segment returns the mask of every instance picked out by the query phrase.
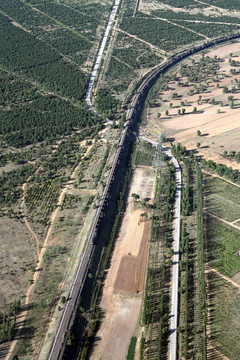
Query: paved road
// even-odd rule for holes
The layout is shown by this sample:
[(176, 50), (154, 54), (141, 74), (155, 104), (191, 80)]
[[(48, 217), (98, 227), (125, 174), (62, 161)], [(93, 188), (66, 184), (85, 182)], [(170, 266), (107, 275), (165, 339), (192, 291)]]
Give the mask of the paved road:
[(101, 62), (103, 54), (110, 31), (117, 12), (120, 1), (121, 0), (115, 0), (114, 6), (113, 6), (111, 14), (109, 18), (108, 24), (106, 28), (102, 42), (97, 57), (90, 79), (86, 95), (86, 101), (90, 109), (96, 113), (96, 112), (91, 102), (91, 93), (94, 81), (97, 75), (97, 72)]
[[(175, 157), (171, 154), (171, 150), (169, 148), (162, 146), (163, 152), (167, 154), (172, 161), (175, 167), (176, 171), (176, 192), (175, 215), (174, 246), (173, 264), (172, 281), (171, 313), (170, 334), (170, 345), (169, 360), (176, 360), (177, 356), (177, 337), (178, 315), (178, 295), (179, 273), (179, 252), (180, 230), (180, 222), (181, 200), (181, 169)], [(142, 139), (149, 142), (154, 146), (157, 146), (158, 143), (151, 140), (143, 136), (138, 136)]]

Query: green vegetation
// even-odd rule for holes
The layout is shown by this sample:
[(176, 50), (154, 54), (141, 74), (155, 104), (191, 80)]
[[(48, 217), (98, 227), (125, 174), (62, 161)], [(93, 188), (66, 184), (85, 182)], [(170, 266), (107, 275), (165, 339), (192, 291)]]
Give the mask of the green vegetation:
[(111, 115), (117, 112), (117, 108), (119, 108), (120, 104), (120, 102), (114, 98), (109, 90), (105, 88), (102, 88), (97, 91), (97, 92), (95, 100), (95, 104), (97, 109), (103, 116), (105, 115), (109, 117), (113, 116)]
[(206, 196), (206, 201), (207, 211), (212, 214), (218, 216), (218, 217), (227, 221), (233, 221), (239, 219), (240, 210), (239, 187), (236, 186), (219, 178), (214, 177), (206, 174), (205, 179), (206, 183), (205, 186)]
[(131, 81), (132, 81), (138, 77), (141, 68), (149, 68), (154, 66), (161, 62), (162, 56), (156, 51), (149, 46), (131, 37), (124, 33), (119, 32), (116, 37), (115, 44), (109, 60), (105, 74), (106, 78), (104, 82), (104, 86), (109, 86), (118, 93), (120, 93), (125, 90), (126, 90)]
[[(171, 222), (173, 218), (173, 207), (176, 187), (174, 177), (175, 169), (173, 165), (169, 165), (162, 170), (158, 172), (156, 178), (156, 184), (150, 236), (150, 245), (148, 262), (142, 312), (142, 323), (145, 327), (145, 333), (143, 342), (144, 352), (148, 358), (157, 353), (159, 358), (163, 356), (167, 353), (167, 341), (169, 334), (169, 307), (168, 305), (170, 297), (169, 290), (169, 283), (171, 264), (172, 250), (171, 252), (172, 233)], [(157, 333), (157, 336), (152, 335)]]
[(226, 35), (226, 33), (229, 33), (239, 31), (240, 27), (240, 23), (239, 25), (230, 25), (215, 23), (209, 24), (208, 22), (207, 27), (205, 23), (198, 23), (194, 22), (192, 23), (180, 21), (177, 21), (177, 24), (179, 24), (185, 27), (195, 31), (209, 37), (214, 37)]
[[(125, 31), (131, 34), (135, 35), (144, 40), (154, 45), (159, 46), (159, 48), (168, 51), (176, 49), (176, 43), (179, 46), (193, 42), (202, 39), (202, 37), (194, 33), (182, 28), (172, 24), (159, 19), (155, 20), (149, 17), (149, 20), (145, 14), (138, 12), (138, 17), (134, 18), (133, 17), (125, 18), (120, 27)], [(145, 17), (140, 17), (140, 15)], [(161, 33), (161, 36), (158, 35)]]
[(7, 309), (2, 313), (1, 311), (0, 314), (0, 337), (1, 341), (5, 342), (6, 341), (11, 341), (14, 335), (16, 328), (16, 317), (20, 309), (21, 304), (20, 300), (15, 300), (15, 301), (7, 306), (6, 305)]
[[(84, 314), (87, 318), (88, 325), (85, 331), (83, 339), (82, 338), (80, 359), (84, 360), (87, 358), (89, 349), (95, 334), (100, 317), (100, 313), (98, 304), (99, 298), (105, 275), (105, 271), (109, 263), (115, 238), (117, 233), (121, 218), (122, 212), (124, 208), (124, 201), (126, 194), (127, 189), (131, 178), (133, 163), (135, 155), (135, 151), (133, 151), (129, 163), (124, 179), (123, 184), (120, 195), (117, 208), (117, 213), (115, 217), (114, 222), (111, 228), (110, 238), (106, 243), (106, 234), (104, 234), (105, 242), (104, 249), (101, 249), (101, 253), (100, 260), (98, 258), (98, 264), (97, 269), (94, 270), (94, 257), (90, 266), (89, 273), (94, 272), (94, 276), (91, 276), (91, 285), (87, 284), (84, 285), (87, 292), (89, 289), (86, 287), (90, 286), (90, 290), (90, 294), (91, 300), (88, 299), (89, 314)], [(82, 302), (85, 300), (80, 301), (80, 309), (82, 306)]]
[(135, 164), (138, 165), (151, 166), (153, 161), (153, 158), (155, 150), (152, 145), (146, 142), (140, 140), (140, 141), (141, 142), (137, 143), (136, 151), (136, 155)]
[(236, 229), (232, 228), (226, 224), (222, 223), (222, 222), (208, 216), (207, 221), (207, 226), (208, 246), (210, 265), (215, 268), (226, 276), (231, 277), (240, 271), (240, 257), (237, 253), (240, 249), (239, 242), (239, 238), (240, 232)]
[(208, 273), (209, 284), (210, 312), (211, 334), (210, 342), (221, 353), (232, 360), (238, 360), (240, 349), (239, 342), (240, 324), (239, 309), (240, 295), (239, 290), (213, 272)]
[(135, 350), (137, 339), (137, 337), (133, 336), (135, 337), (132, 337), (130, 342), (128, 350), (127, 357), (126, 359), (129, 360), (134, 360)]

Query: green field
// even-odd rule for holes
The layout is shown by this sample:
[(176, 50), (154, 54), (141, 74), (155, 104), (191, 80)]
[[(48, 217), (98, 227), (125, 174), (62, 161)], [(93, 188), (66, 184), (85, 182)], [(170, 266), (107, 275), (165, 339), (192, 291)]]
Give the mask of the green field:
[(240, 257), (235, 253), (240, 250), (240, 231), (229, 226), (219, 221), (208, 216), (207, 221), (207, 230), (208, 252), (208, 257), (211, 266), (215, 268), (223, 274), (229, 277), (231, 277), (240, 271)]
[(206, 201), (205, 205), (208, 212), (219, 217), (220, 218), (230, 222), (236, 220), (240, 218), (240, 202), (239, 191), (240, 191), (239, 187), (235, 186), (224, 180), (210, 176), (211, 175), (205, 175), (205, 197)]
[(210, 310), (211, 339), (211, 344), (220, 352), (231, 360), (239, 360), (240, 348), (239, 336), (240, 332), (240, 315), (239, 311), (240, 295), (240, 291), (214, 273), (209, 273), (208, 277), (209, 279)]

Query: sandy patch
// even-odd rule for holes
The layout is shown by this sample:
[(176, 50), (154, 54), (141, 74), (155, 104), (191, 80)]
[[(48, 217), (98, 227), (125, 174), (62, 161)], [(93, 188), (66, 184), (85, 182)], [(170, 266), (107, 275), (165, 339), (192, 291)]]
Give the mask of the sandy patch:
[(135, 293), (142, 292), (144, 288), (144, 284), (145, 266), (148, 252), (147, 239), (149, 233), (150, 227), (150, 221), (144, 223), (144, 229), (141, 242), (140, 248), (137, 256), (134, 256), (129, 253), (129, 254), (122, 257), (115, 282), (114, 287), (115, 290), (124, 292)]
[(110, 267), (108, 271), (103, 289), (103, 294), (100, 304), (100, 308), (104, 315), (104, 317), (95, 338), (95, 341), (90, 358), (97, 360), (107, 358), (118, 360), (126, 359), (125, 358), (130, 339), (133, 335), (140, 315), (141, 301), (141, 294), (136, 294), (144, 289), (144, 280), (145, 266), (147, 258), (147, 240), (149, 235), (150, 221), (140, 221), (140, 214), (146, 210), (142, 209), (136, 209), (136, 205), (133, 201), (131, 194), (138, 191), (141, 187), (143, 178), (148, 178), (148, 190), (150, 193), (150, 183), (152, 184), (151, 193), (154, 194), (154, 174), (153, 172), (147, 176), (146, 169), (136, 168), (134, 174), (129, 194), (127, 207), (115, 245)]
[[(150, 108), (148, 114), (143, 134), (157, 140), (160, 130), (168, 137), (186, 146), (186, 148), (205, 158), (230, 166), (234, 169), (240, 170), (240, 164), (233, 159), (222, 157), (223, 151), (240, 151), (240, 89), (238, 88), (240, 81), (240, 68), (238, 65), (232, 67), (229, 62), (231, 53), (233, 61), (240, 61), (240, 41), (220, 46), (205, 53), (205, 57), (208, 56), (212, 58), (215, 56), (219, 57), (223, 60), (218, 63), (219, 68), (214, 75), (209, 75), (206, 79), (199, 82), (192, 82), (186, 75), (182, 76), (179, 70), (181, 66), (180, 64), (176, 70), (178, 78), (177, 81), (172, 80), (168, 83), (169, 88), (161, 92), (155, 100), (155, 106)], [(193, 58), (196, 64), (203, 55), (198, 54), (182, 62), (193, 67), (191, 71), (194, 71)], [(184, 115), (177, 113), (184, 108), (186, 110)], [(231, 106), (231, 95), (234, 99), (233, 109)], [(228, 92), (223, 92), (224, 86), (228, 87)], [(202, 85), (207, 87), (206, 91), (201, 90)], [(197, 136), (197, 130), (201, 130), (201, 136)], [(192, 113), (195, 106), (197, 109), (197, 113)], [(161, 114), (160, 119), (156, 118), (159, 112)], [(182, 86), (180, 85), (188, 82), (188, 86)], [(235, 68), (235, 74), (229, 72)], [(178, 96), (174, 98), (172, 93), (176, 93)], [(196, 94), (190, 95), (193, 90)], [(234, 87), (236, 92), (231, 92)], [(200, 143), (199, 149), (196, 143)]]
[(238, 273), (234, 275), (231, 279), (233, 281), (239, 285), (240, 287), (240, 272), (238, 272)]

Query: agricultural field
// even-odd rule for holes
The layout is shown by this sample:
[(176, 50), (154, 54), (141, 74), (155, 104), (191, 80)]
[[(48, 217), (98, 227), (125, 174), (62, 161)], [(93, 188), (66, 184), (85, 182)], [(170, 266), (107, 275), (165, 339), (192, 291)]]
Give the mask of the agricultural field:
[(213, 272), (208, 273), (210, 311), (209, 316), (210, 329), (209, 336), (209, 346), (210, 350), (209, 354), (214, 358), (222, 358), (224, 356), (232, 360), (237, 360), (239, 357), (239, 350), (240, 352), (239, 344), (240, 320), (239, 314), (240, 288), (233, 285)]
[(239, 243), (240, 229), (233, 228), (229, 225), (225, 224), (214, 218), (209, 217), (208, 215), (207, 220), (208, 254), (209, 265), (216, 269), (221, 273), (226, 276), (230, 278), (240, 272), (240, 257), (238, 253), (239, 251)]
[[(236, 339), (239, 323), (239, 317), (235, 311), (239, 293), (239, 275), (240, 271), (239, 252), (239, 172), (239, 108), (238, 84), (240, 79), (238, 69), (240, 43), (236, 41), (191, 57), (183, 61), (158, 79), (149, 92), (141, 119), (140, 133), (156, 141), (161, 133), (163, 139), (171, 144), (173, 153), (180, 162), (183, 174), (182, 205), (182, 231), (180, 247), (181, 255), (179, 266), (180, 272), (179, 299), (179, 352), (182, 358), (189, 359), (224, 358), (237, 359), (238, 347), (236, 351), (232, 349), (229, 338)], [(228, 315), (231, 322), (225, 327)], [(218, 283), (218, 291), (214, 285)]]
[(211, 6), (207, 2), (191, 1), (147, 1), (141, 0), (137, 2), (133, 0), (127, 0), (122, 4), (123, 8), (113, 32), (113, 36), (109, 48), (109, 52), (106, 58), (102, 74), (99, 78), (98, 86), (105, 86), (110, 88), (121, 100), (125, 93), (134, 88), (137, 79), (177, 50), (188, 47), (195, 42), (201, 43), (214, 37), (239, 32), (240, 28), (240, 20), (239, 22), (240, 11), (236, 0), (233, 4), (225, 5), (224, 8), (217, 4)]
[[(230, 178), (231, 169), (240, 170), (239, 166), (238, 153), (240, 148), (239, 137), (240, 133), (239, 120), (239, 108), (240, 104), (239, 89), (240, 74), (238, 69), (240, 62), (240, 43), (238, 41), (215, 48), (198, 55), (193, 56), (182, 62), (164, 76), (159, 79), (151, 91), (151, 95), (145, 110), (147, 121), (143, 122), (143, 131), (146, 135), (157, 139), (161, 130), (167, 138), (182, 144), (191, 152), (200, 157), (215, 163), (213, 167), (220, 176), (227, 170), (219, 165), (225, 165), (230, 169), (226, 176)], [(207, 167), (211, 172), (211, 163)]]
[[(126, 117), (123, 112), (124, 102), (130, 96), (141, 77), (176, 51), (219, 35), (240, 31), (240, 8), (236, 0), (231, 0), (228, 7), (221, 1), (174, 0), (146, 1), (124, 0), (109, 39), (94, 91), (93, 102), (101, 116), (89, 111), (85, 99), (87, 84), (113, 1), (84, 0), (80, 2), (73, 0), (52, 1), (42, 0), (0, 0), (0, 74), (1, 80), (0, 103), (0, 225), (1, 229), (0, 304), (1, 340), (0, 353), (7, 357), (9, 345), (19, 325), (26, 320), (23, 334), (13, 353), (13, 342), (8, 356), (17, 354), (23, 359), (29, 360), (36, 357), (41, 349), (40, 359), (49, 349), (60, 319), (70, 284), (108, 175), (119, 135)], [(109, 215), (108, 233), (112, 233), (108, 244), (103, 234), (97, 267), (93, 264), (87, 279), (86, 298), (81, 300), (80, 317), (87, 323), (82, 346), (86, 354), (98, 323), (109, 330), (116, 325), (107, 323), (108, 317), (126, 305), (125, 310), (133, 313), (123, 345), (118, 343), (119, 355), (125, 356), (129, 344), (129, 358), (133, 358), (135, 347), (141, 358), (166, 357), (168, 350), (170, 289), (172, 228), (175, 188), (173, 167), (169, 164), (156, 176), (152, 168), (154, 151), (150, 145), (140, 142), (133, 153), (134, 164), (123, 169), (127, 174), (113, 191), (116, 201), (111, 205), (118, 216)], [(240, 43), (236, 41), (184, 61), (159, 80), (148, 98), (141, 129), (153, 138), (158, 138), (161, 130), (169, 140), (179, 142), (188, 148), (193, 160), (194, 155), (208, 159), (201, 165), (208, 170), (240, 184), (239, 169), (240, 156), (239, 135)], [(186, 223), (182, 232), (183, 249), (181, 288), (181, 306), (184, 310), (180, 325), (181, 351), (186, 359), (191, 352), (204, 359), (206, 352), (206, 308), (202, 227), (203, 227), (201, 177), (200, 169), (190, 170), (186, 168), (186, 190), (183, 206)], [(230, 190), (230, 185), (205, 174), (206, 204), (211, 231), (217, 228), (209, 243), (209, 264), (227, 276), (238, 276), (238, 230), (239, 226), (237, 188)], [(197, 273), (194, 289), (195, 302), (194, 309), (187, 306), (190, 289), (188, 282), (196, 269)], [(110, 285), (101, 299), (102, 313), (98, 312), (98, 298), (102, 284), (109, 281)], [(105, 344), (98, 342), (91, 352), (107, 352)], [(114, 276), (107, 270), (108, 261), (114, 259)], [(121, 218), (125, 208), (125, 193), (129, 191), (125, 218)], [(110, 255), (116, 234), (118, 238), (112, 259)], [(113, 122), (111, 127), (103, 123), (106, 116)], [(116, 296), (116, 305), (109, 304), (111, 296)], [(125, 317), (119, 330), (124, 333)], [(195, 208), (189, 209), (191, 195)], [(236, 230), (228, 231), (229, 222)], [(136, 242), (129, 242), (128, 232)], [(132, 178), (131, 191), (127, 186)], [(105, 310), (107, 318), (100, 318)], [(135, 327), (140, 317), (141, 326)], [(184, 325), (189, 318), (191, 325)], [(195, 238), (193, 242), (188, 232)]]
[(219, 178), (206, 174), (204, 178), (205, 184), (205, 205), (207, 209), (208, 213), (216, 216), (219, 218), (224, 220), (228, 222), (234, 223), (239, 220), (240, 208), (240, 201), (239, 194), (240, 188)]
[[(13, 275), (16, 275), (16, 269), (20, 263), (16, 256), (15, 251), (19, 251), (19, 247), (14, 248), (14, 252), (4, 251), (2, 255), (5, 276), (9, 271), (9, 279), (7, 283), (2, 277), (1, 290), (1, 297), (3, 304), (10, 294), (14, 298), (20, 285), (22, 286), (19, 295), (26, 304), (31, 303), (26, 322), (25, 333), (21, 341), (18, 341), (15, 353), (24, 358), (29, 359), (40, 350), (38, 345), (40, 340), (45, 350), (49, 348), (56, 326), (61, 314), (62, 304), (62, 299), (67, 296), (67, 291), (83, 248), (94, 213), (97, 201), (102, 190), (103, 182), (109, 170), (113, 148), (113, 143), (116, 137), (116, 131), (109, 129), (98, 136), (108, 137), (108, 143), (101, 139), (97, 140), (96, 136), (90, 131), (88, 135), (89, 140), (79, 141), (81, 134), (70, 137), (55, 145), (49, 156), (46, 155), (33, 175), (28, 178), (22, 189), (22, 196), (19, 200), (21, 226), (26, 228), (25, 232), (21, 231), (19, 242), (26, 254), (21, 260), (22, 265), (20, 271), (25, 274), (16, 285), (14, 294), (9, 291), (10, 281), (14, 282)], [(24, 291), (30, 285), (35, 287), (27, 299), (24, 295)], [(8, 240), (9, 244), (14, 240), (12, 229), (6, 237), (4, 241)], [(15, 212), (7, 215), (8, 223), (17, 216)], [(26, 243), (22, 245), (22, 237), (29, 232), (32, 237), (24, 239)], [(17, 319), (22, 319), (25, 315), (22, 310)], [(8, 265), (4, 258), (5, 252), (10, 261)], [(29, 242), (31, 254), (25, 249)], [(50, 313), (51, 315), (51, 327), (48, 331)], [(5, 215), (0, 219), (5, 225)], [(17, 261), (13, 267), (13, 255)], [(86, 131), (84, 138), (88, 137)], [(42, 337), (47, 333), (46, 339)], [(7, 205), (3, 210), (7, 211)], [(91, 137), (95, 138), (93, 143)]]

